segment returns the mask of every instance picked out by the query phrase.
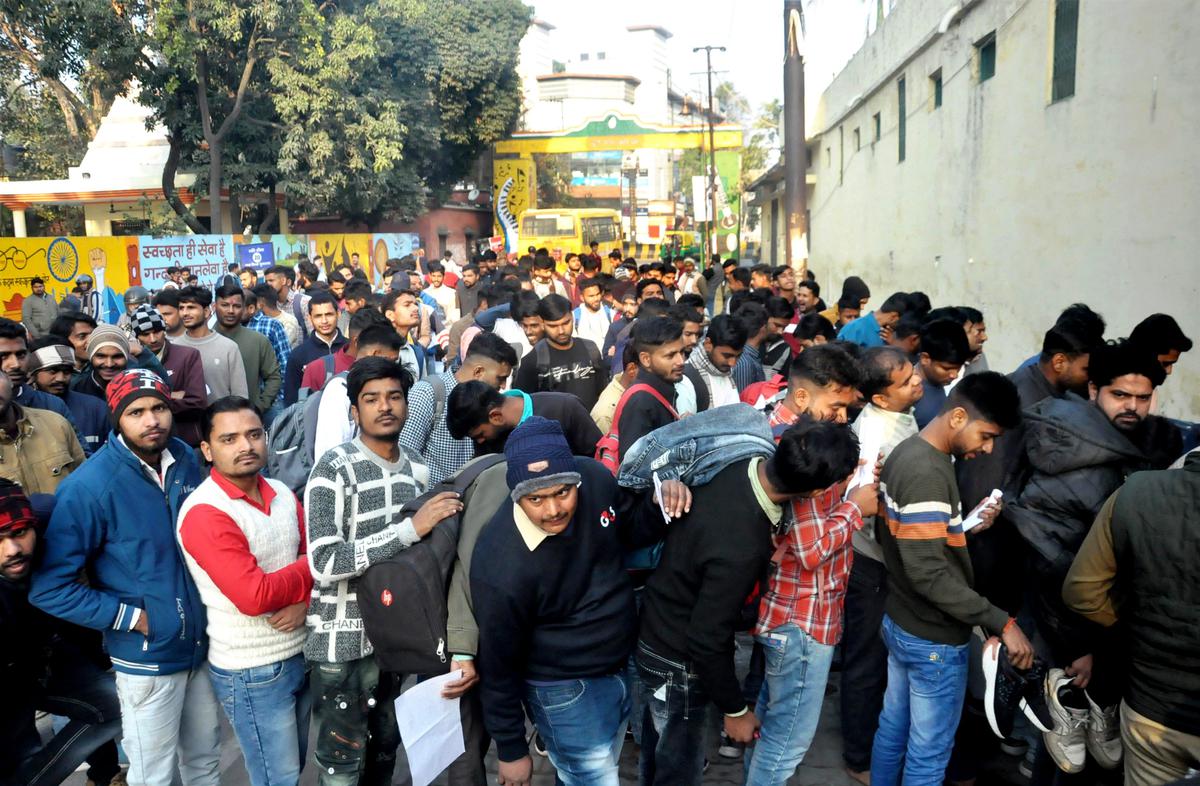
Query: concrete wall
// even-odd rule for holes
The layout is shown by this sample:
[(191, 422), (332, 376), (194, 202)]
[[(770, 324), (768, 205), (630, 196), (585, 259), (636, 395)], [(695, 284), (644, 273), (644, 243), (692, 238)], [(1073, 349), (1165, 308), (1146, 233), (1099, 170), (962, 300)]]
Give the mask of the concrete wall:
[[(813, 227), (810, 266), (833, 298), (846, 274), (860, 274), (871, 284), (876, 304), (892, 290), (925, 290), (936, 305), (975, 304), (985, 311), (992, 339), (986, 348), (993, 367), (1006, 372), (1040, 347), (1041, 336), (1065, 305), (1085, 301), (1108, 319), (1110, 337), (1124, 336), (1143, 317), (1158, 310), (1172, 314), (1191, 337), (1200, 337), (1198, 249), (1200, 245), (1200, 159), (1193, 143), (1200, 116), (1200, 19), (1191, 0), (1122, 3), (1100, 0), (1080, 3), (1074, 96), (1050, 103), (1054, 0), (985, 0), (972, 4), (942, 36), (935, 33), (950, 0), (904, 0), (825, 92), (819, 112), (815, 191), (809, 205)], [(1200, 353), (1186, 354), (1162, 392), (1163, 413), (1200, 419)], [(993, 30), (997, 43), (996, 76), (979, 83), (975, 43)], [(906, 77), (907, 109), (906, 161), (898, 162), (897, 79)], [(941, 68), (944, 104), (934, 109), (929, 75)], [(880, 112), (882, 138), (872, 143), (872, 115)], [(854, 129), (860, 130), (862, 148), (854, 148)]]

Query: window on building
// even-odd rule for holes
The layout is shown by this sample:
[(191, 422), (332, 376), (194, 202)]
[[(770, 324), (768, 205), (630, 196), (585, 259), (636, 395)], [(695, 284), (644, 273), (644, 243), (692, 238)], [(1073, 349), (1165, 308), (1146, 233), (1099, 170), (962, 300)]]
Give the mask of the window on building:
[(978, 81), (983, 82), (995, 76), (996, 62), (996, 39), (994, 30), (975, 44), (978, 60)]
[(589, 53), (581, 53), (580, 56), (580, 60), (581, 62), (585, 62), (589, 60)]
[(881, 138), (881, 113), (875, 113), (873, 116), (873, 141), (878, 142)]
[(1075, 80), (1078, 18), (1080, 5), (1079, 0), (1056, 0), (1054, 18), (1053, 63), (1051, 90), (1051, 102), (1072, 96), (1075, 91)]
[(902, 76), (897, 83), (898, 109), (898, 162), (904, 162), (906, 154), (906, 79)]
[(604, 52), (598, 52), (596, 55), (596, 59), (599, 61), (605, 60), (606, 58), (606, 53)]
[(552, 63), (552, 73), (557, 74), (566, 72), (566, 64), (561, 61), (554, 60)]
[(861, 133), (860, 129), (856, 127), (853, 131), (853, 139), (855, 151), (859, 151), (861, 148)]
[(930, 77), (931, 91), (933, 99), (933, 106), (935, 109), (941, 107), (943, 94), (943, 82), (941, 69), (937, 69)]

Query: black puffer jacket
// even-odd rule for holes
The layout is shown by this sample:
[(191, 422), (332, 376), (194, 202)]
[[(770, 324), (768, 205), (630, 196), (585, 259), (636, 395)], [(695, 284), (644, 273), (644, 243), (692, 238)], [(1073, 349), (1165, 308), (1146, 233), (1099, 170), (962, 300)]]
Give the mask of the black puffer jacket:
[(1026, 435), (1025, 451), (1033, 471), (1015, 503), (1007, 506), (1008, 516), (1025, 540), (1056, 575), (1064, 576), (1103, 503), (1121, 485), (1129, 473), (1147, 468), (1147, 461), (1139, 449), (1112, 424), (1097, 406), (1073, 394), (1063, 397), (1045, 399), (1025, 412)]

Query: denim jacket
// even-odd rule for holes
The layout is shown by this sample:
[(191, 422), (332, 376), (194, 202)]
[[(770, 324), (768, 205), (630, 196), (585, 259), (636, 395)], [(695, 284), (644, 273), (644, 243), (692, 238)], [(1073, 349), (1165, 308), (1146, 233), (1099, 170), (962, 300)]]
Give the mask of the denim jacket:
[(690, 486), (705, 484), (726, 467), (734, 463), (754, 456), (769, 457), (775, 453), (775, 443), (765, 415), (749, 405), (740, 403), (714, 408), (661, 427), (637, 440), (627, 452), (620, 467), (617, 480), (620, 486), (636, 490), (650, 489), (653, 485), (653, 473), (658, 472), (660, 480), (677, 479)]

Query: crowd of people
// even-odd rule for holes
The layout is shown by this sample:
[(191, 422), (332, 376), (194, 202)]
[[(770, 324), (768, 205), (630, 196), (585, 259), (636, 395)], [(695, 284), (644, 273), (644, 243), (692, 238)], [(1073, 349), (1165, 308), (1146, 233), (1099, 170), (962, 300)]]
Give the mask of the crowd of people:
[[(617, 784), (621, 749), (635, 745), (643, 786), (701, 784), (709, 754), (742, 761), (747, 785), (786, 784), (813, 744), (831, 671), (840, 670), (842, 756), (850, 778), (873, 786), (972, 784), (989, 749), (1018, 754), (1030, 783), (1164, 784), (1200, 769), (1200, 462), (1192, 426), (1156, 415), (1157, 392), (1192, 343), (1170, 315), (1152, 314), (1119, 340), (1089, 305), (1068, 305), (1011, 374), (989, 369), (985, 315), (975, 306), (934, 305), (921, 291), (877, 295), (851, 275), (830, 306), (813, 276), (785, 267), (673, 258), (644, 264), (593, 249), (557, 260), (543, 249), (522, 256), (392, 260), (373, 278), (356, 257), (339, 266), (306, 259), (260, 271), (234, 267), (210, 288), (176, 267), (158, 292), (129, 288), (118, 324), (107, 324), (87, 278), (60, 304), (34, 279), (19, 322), (0, 318), (0, 659), (6, 686), (0, 784), (59, 784), (85, 762), (90, 785), (207, 786), (220, 782), (220, 715), (229, 721), (253, 786), (294, 786), (307, 765), (324, 786), (392, 783), (400, 740), (394, 702), (408, 679), (454, 673), (441, 695), (459, 700), (465, 751), (449, 768), (450, 784), (486, 784), (485, 758), (494, 743), (501, 786), (529, 786), (535, 755), (547, 756), (561, 784)], [(387, 565), (412, 573), (435, 548), (451, 549), (409, 592), (366, 589)], [(41, 712), (57, 719), (47, 742), (36, 724)], [(375, 608), (401, 622), (372, 628)], [(748, 672), (738, 667), (737, 648), (750, 648)]]

